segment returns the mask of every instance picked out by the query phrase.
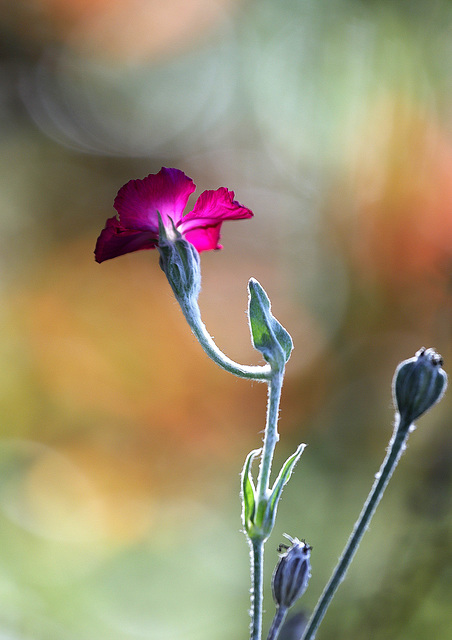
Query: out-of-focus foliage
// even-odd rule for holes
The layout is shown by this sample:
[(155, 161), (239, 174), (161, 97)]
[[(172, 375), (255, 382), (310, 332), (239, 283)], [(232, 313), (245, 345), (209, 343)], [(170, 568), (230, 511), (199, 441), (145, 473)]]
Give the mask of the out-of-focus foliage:
[[(395, 366), (423, 345), (436, 347), (452, 372), (452, 91), (452, 4), (446, 0), (328, 0), (29, 0), (23, 4), (2, 0), (0, 16), (0, 636), (12, 640), (120, 640), (227, 639), (247, 636), (248, 552), (240, 530), (239, 472), (248, 451), (259, 446), (265, 411), (265, 386), (234, 379), (212, 365), (192, 338), (158, 265), (156, 252), (144, 252), (97, 265), (91, 252), (121, 184), (173, 165), (194, 178), (199, 190), (227, 186), (256, 218), (224, 229), (222, 252), (202, 255), (203, 285), (200, 302), (206, 324), (224, 350), (237, 361), (256, 362), (245, 317), (247, 279), (254, 275), (268, 291), (275, 314), (295, 339), (282, 398), (280, 464), (302, 440), (309, 445), (285, 492), (268, 550), (267, 611), (272, 616), (270, 577), (283, 531), (312, 543), (312, 581), (297, 609), (312, 608), (340, 552), (380, 462), (391, 430), (390, 383)], [(449, 640), (452, 626), (451, 400), (447, 397), (422, 419), (348, 576), (318, 634), (319, 640)]]

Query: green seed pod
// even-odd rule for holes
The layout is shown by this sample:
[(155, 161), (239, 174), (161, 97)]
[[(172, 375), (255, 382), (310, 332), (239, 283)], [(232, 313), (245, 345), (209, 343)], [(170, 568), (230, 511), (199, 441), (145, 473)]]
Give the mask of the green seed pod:
[(277, 606), (288, 609), (301, 597), (306, 590), (311, 573), (310, 570), (310, 556), (312, 548), (303, 541), (291, 537), (285, 534), (291, 543), (291, 546), (281, 545), (279, 550), (285, 549), (280, 558), (273, 575), (272, 580), (272, 590), (274, 600)]
[(408, 426), (441, 399), (447, 387), (447, 375), (442, 368), (443, 361), (441, 356), (433, 349), (421, 348), (414, 357), (400, 363), (396, 369), (393, 381), (393, 394), (394, 402), (402, 423)]

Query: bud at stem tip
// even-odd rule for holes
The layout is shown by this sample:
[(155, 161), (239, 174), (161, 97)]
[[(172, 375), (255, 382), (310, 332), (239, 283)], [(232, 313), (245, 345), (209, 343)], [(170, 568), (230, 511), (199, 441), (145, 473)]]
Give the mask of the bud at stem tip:
[(447, 388), (447, 375), (442, 368), (443, 358), (432, 348), (427, 349), (423, 347), (416, 353), (414, 357), (400, 363), (396, 369), (393, 381), (393, 395), (395, 407), (400, 415), (400, 423), (407, 427), (440, 400)]
[(306, 590), (311, 573), (310, 570), (310, 560), (311, 548), (304, 540), (300, 541), (285, 534), (291, 543), (291, 546), (280, 545), (280, 550), (287, 549), (280, 558), (273, 575), (272, 582), (272, 588), (274, 600), (278, 607), (289, 608), (301, 597)]

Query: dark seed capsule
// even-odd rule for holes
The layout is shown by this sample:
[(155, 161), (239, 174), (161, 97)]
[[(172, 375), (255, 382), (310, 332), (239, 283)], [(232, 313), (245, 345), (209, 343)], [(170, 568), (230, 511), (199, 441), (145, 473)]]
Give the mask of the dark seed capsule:
[(394, 402), (404, 424), (408, 425), (412, 423), (441, 399), (447, 386), (447, 376), (442, 367), (443, 362), (442, 357), (431, 348), (427, 349), (423, 347), (416, 353), (414, 357), (399, 364), (396, 370), (393, 381), (393, 390)]
[[(281, 607), (290, 608), (303, 594), (307, 588), (309, 579), (311, 574), (310, 569), (310, 556), (312, 548), (304, 542), (286, 535), (292, 544), (282, 554), (274, 572), (272, 580), (272, 585), (273, 597), (277, 606)], [(284, 549), (285, 545), (280, 545), (280, 549)]]

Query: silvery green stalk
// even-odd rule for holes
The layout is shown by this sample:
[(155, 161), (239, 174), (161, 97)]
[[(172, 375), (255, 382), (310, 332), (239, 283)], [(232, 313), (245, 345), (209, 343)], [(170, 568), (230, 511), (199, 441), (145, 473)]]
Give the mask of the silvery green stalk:
[(373, 515), (383, 495), (385, 489), (405, 449), (409, 435), (414, 429), (413, 422), (441, 399), (447, 387), (447, 376), (442, 367), (442, 358), (432, 349), (421, 348), (415, 356), (398, 365), (393, 380), (393, 395), (396, 412), (394, 430), (383, 463), (375, 477), (375, 481), (338, 563), (315, 608), (301, 640), (312, 640), (339, 585), (344, 578)]
[[(242, 473), (242, 520), (251, 551), (252, 581), (252, 607), (251, 640), (260, 640), (262, 632), (263, 572), (264, 544), (273, 529), (278, 505), (283, 488), (287, 483), (306, 445), (301, 444), (283, 465), (274, 483), (270, 486), (271, 467), (275, 449), (279, 436), (277, 428), (281, 391), (286, 363), (290, 357), (293, 346), (291, 337), (272, 314), (270, 300), (261, 285), (254, 279), (249, 280), (249, 302), (248, 313), (253, 346), (260, 352), (271, 367), (271, 376), (268, 383), (269, 388), (266, 425), (262, 450), (252, 451), (247, 457)], [(252, 461), (260, 454), (260, 466), (256, 485), (251, 472)]]
[[(175, 227), (168, 234), (159, 215), (159, 240), (160, 266), (166, 275), (188, 323), (207, 355), (222, 368), (240, 377), (267, 382), (268, 390), (267, 418), (262, 450), (249, 453), (242, 474), (242, 519), (246, 536), (250, 546), (252, 583), (251, 598), (251, 619), (250, 634), (251, 640), (260, 640), (262, 633), (263, 567), (264, 544), (273, 529), (279, 500), (283, 489), (306, 445), (300, 445), (284, 464), (274, 483), (270, 488), (270, 476), (275, 447), (279, 437), (277, 426), (282, 385), (286, 363), (290, 356), (293, 346), (291, 336), (272, 315), (270, 301), (260, 284), (254, 279), (249, 280), (249, 306), (248, 313), (253, 346), (261, 353), (267, 364), (260, 366), (241, 365), (228, 358), (217, 346), (202, 321), (198, 303), (198, 298), (201, 286), (201, 276), (199, 254), (193, 245), (182, 237)], [(256, 485), (250, 469), (253, 459), (260, 454), (260, 466)]]

